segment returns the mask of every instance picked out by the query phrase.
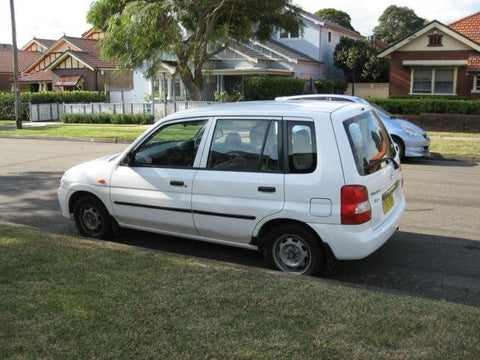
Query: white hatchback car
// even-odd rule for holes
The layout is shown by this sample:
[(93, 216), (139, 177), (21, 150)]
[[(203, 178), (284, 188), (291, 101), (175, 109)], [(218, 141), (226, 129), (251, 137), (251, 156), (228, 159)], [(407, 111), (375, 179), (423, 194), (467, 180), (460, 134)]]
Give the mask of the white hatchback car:
[(370, 106), (352, 103), (324, 102), (281, 102), (269, 101), (217, 105), (174, 113), (153, 126), (135, 141), (122, 153), (81, 164), (67, 171), (62, 177), (58, 195), (63, 215), (74, 220), (81, 234), (104, 239), (111, 236), (114, 221), (123, 227), (178, 236), (262, 251), (269, 265), (283, 271), (300, 274), (316, 274), (332, 255), (337, 259), (358, 259), (366, 257), (387, 241), (398, 228), (405, 207), (399, 159), (391, 140), (381, 121)]

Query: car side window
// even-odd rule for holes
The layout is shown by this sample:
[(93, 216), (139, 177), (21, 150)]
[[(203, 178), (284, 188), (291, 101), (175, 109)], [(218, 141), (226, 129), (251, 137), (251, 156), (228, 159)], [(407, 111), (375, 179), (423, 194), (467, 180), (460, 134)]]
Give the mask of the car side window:
[(274, 172), (279, 171), (279, 155), (278, 144), (279, 128), (278, 121), (268, 120), (221, 119), (217, 121), (209, 154), (207, 166), (208, 169), (223, 170)]
[(289, 168), (291, 173), (309, 173), (314, 171), (316, 167), (317, 159), (316, 142), (315, 138), (314, 123), (310, 122), (303, 122), (289, 121), (288, 124), (287, 138), (288, 146), (288, 156)]
[(207, 120), (200, 120), (198, 121), (192, 121), (176, 123), (164, 126), (160, 128), (149, 136), (149, 138), (145, 141), (135, 150), (134, 155), (133, 166), (152, 166), (156, 167), (160, 166), (171, 167), (193, 167), (195, 157), (203, 135)]

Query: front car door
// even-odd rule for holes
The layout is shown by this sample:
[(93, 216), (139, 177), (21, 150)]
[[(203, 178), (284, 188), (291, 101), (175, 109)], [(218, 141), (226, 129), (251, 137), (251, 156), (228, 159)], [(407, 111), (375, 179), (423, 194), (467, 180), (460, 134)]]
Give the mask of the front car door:
[(284, 203), (284, 178), (281, 155), (281, 124), (278, 118), (257, 118), (237, 117), (235, 118), (218, 118), (210, 129), (211, 139), (205, 150), (200, 170), (196, 173), (193, 186), (192, 207), (195, 225), (200, 235), (207, 238), (247, 244), (251, 241), (254, 228), (259, 221), (282, 210)]
[(198, 235), (193, 222), (191, 207), (192, 186), (205, 142), (204, 134), (208, 127), (208, 119), (197, 119), (199, 120), (177, 121), (165, 124), (152, 133), (131, 152), (130, 164), (126, 161), (122, 162), (114, 169), (111, 180), (111, 200), (115, 218), (123, 225), (135, 228), (160, 231), (166, 233), (189, 235)]

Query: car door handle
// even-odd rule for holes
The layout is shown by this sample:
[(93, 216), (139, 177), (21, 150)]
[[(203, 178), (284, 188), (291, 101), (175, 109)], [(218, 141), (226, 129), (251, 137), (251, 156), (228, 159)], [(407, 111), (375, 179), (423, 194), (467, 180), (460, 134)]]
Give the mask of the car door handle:
[(184, 182), (182, 181), (178, 181), (172, 180), (171, 182), (170, 180), (170, 185), (173, 186), (184, 186)]
[(258, 191), (263, 192), (273, 193), (276, 192), (276, 188), (274, 187), (270, 187), (260, 186), (259, 188), (258, 186)]

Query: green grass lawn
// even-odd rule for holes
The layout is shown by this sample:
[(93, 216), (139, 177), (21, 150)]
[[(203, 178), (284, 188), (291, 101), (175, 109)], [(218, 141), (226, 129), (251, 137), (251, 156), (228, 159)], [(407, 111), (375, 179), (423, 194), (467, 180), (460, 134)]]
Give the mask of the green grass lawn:
[(280, 273), (161, 253), (109, 242), (103, 242), (48, 234), (0, 224), (0, 358), (15, 359), (246, 359), (477, 359), (480, 352), (480, 309), (446, 302), (351, 288), (316, 278), (289, 276)]
[(443, 155), (457, 155), (476, 156), (480, 156), (480, 134), (462, 133), (449, 133), (429, 132), (431, 139), (431, 146), (430, 148), (432, 153), (437, 153)]
[(54, 125), (26, 128), (19, 130), (15, 129), (11, 130), (6, 130), (0, 131), (0, 134), (7, 135), (42, 136), (47, 136), (80, 137), (113, 138), (131, 140), (135, 139), (148, 128), (148, 126), (132, 125), (120, 125), (98, 124), (59, 124)]

